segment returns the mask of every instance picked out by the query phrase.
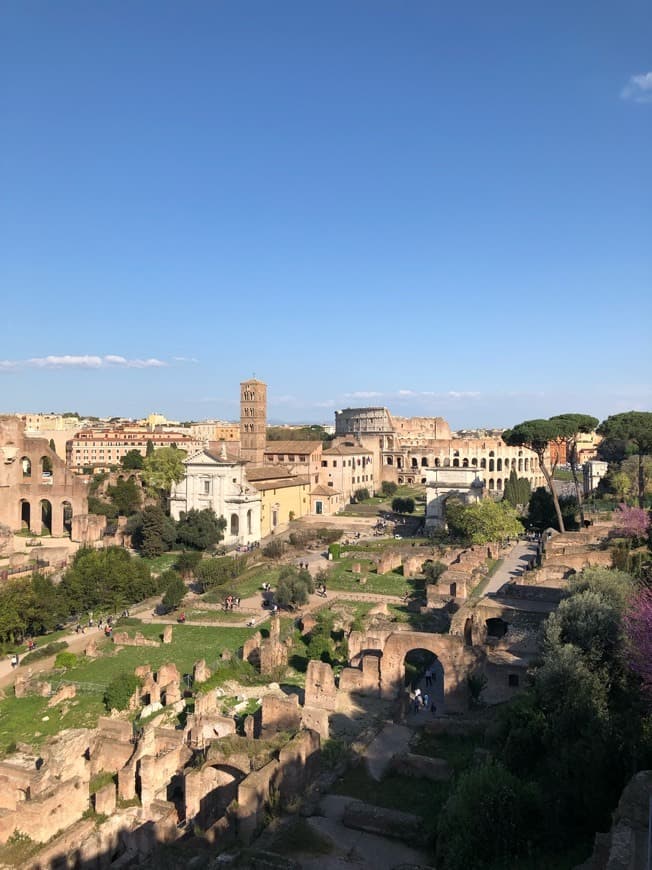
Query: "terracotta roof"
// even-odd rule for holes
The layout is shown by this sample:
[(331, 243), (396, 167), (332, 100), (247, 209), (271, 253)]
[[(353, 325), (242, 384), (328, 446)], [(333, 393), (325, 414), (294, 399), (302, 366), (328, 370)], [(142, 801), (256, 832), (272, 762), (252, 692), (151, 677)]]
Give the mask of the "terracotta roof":
[(290, 470), (283, 465), (272, 464), (260, 466), (260, 465), (246, 467), (246, 475), (249, 482), (253, 482), (274, 479), (286, 479), (295, 477)]
[(320, 496), (328, 496), (339, 495), (343, 494), (340, 491), (330, 487), (319, 484), (314, 486), (311, 490), (311, 495)]
[(272, 490), (297, 486), (304, 486), (309, 485), (310, 481), (309, 476), (293, 476), (289, 478), (278, 480), (262, 480), (252, 482), (252, 486), (259, 491)]
[(241, 461), (232, 455), (227, 454), (226, 458), (223, 457), (219, 451), (206, 449), (201, 452), (220, 464), (224, 465), (243, 464)]
[(346, 444), (339, 444), (324, 450), (322, 456), (337, 455), (343, 456), (364, 454), (372, 456), (372, 452), (364, 448), (360, 445), (355, 446), (350, 446)]
[(267, 441), (264, 452), (274, 454), (294, 454), (307, 455), (322, 447), (322, 442), (318, 440), (303, 441), (299, 440), (286, 440), (284, 441)]

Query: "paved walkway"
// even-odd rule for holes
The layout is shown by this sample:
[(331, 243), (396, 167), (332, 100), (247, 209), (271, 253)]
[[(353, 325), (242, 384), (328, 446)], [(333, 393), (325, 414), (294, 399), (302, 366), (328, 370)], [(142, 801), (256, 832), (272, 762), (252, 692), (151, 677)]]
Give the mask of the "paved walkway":
[(490, 579), (484, 594), (496, 594), (505, 583), (516, 581), (521, 577), (528, 563), (536, 557), (538, 546), (536, 542), (526, 541), (519, 541), (508, 555), (504, 558), (502, 563)]

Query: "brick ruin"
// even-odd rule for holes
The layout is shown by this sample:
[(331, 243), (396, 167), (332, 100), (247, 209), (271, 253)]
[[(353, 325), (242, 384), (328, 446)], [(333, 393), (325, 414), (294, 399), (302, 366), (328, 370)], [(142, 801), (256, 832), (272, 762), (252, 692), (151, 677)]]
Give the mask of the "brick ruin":
[(25, 528), (35, 535), (40, 535), (45, 526), (54, 537), (69, 534), (75, 542), (89, 543), (100, 538), (106, 519), (88, 515), (87, 484), (69, 470), (63, 460), (50, 448), (47, 439), (25, 436), (25, 423), (16, 417), (0, 416), (0, 523), (15, 532)]

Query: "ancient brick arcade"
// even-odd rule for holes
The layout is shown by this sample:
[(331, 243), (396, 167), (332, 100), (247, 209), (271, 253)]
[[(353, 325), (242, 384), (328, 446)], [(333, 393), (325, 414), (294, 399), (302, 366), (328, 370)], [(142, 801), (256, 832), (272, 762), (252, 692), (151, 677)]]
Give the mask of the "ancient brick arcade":
[(27, 529), (37, 536), (45, 527), (54, 537), (71, 533), (74, 517), (88, 514), (87, 485), (68, 470), (65, 464), (50, 448), (47, 439), (25, 436), (23, 422), (16, 417), (4, 416), (0, 418), (0, 522), (14, 531)]

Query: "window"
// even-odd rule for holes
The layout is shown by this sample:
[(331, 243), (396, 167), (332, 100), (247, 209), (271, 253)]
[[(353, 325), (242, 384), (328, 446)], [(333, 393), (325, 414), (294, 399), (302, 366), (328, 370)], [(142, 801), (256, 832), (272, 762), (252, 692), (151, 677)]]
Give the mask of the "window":
[(288, 461), (290, 462), (294, 462), (295, 460), (295, 458), (293, 454), (288, 454)]
[(321, 467), (327, 467), (328, 464), (327, 460), (322, 460), (321, 463)]
[(205, 496), (210, 494), (210, 480), (208, 479), (203, 479), (202, 482), (202, 492)]
[(334, 459), (332, 464), (333, 468), (337, 467), (337, 461), (335, 460)]

